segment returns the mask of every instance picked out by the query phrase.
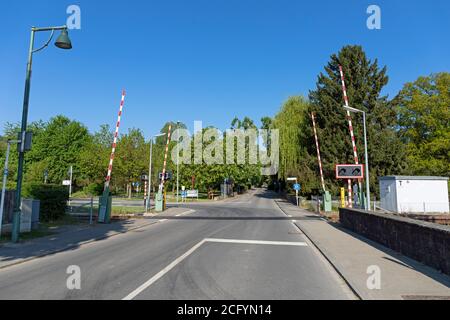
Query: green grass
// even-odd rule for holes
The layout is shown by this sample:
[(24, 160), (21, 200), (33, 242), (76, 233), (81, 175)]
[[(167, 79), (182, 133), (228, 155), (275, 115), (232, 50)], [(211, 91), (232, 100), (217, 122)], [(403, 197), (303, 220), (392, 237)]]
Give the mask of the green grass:
[(57, 227), (65, 225), (74, 225), (82, 223), (75, 217), (74, 217), (67, 214), (58, 219), (53, 221), (44, 222), (40, 222), (40, 227), (44, 227), (48, 228)]
[[(48, 227), (40, 225), (38, 229), (32, 231), (27, 233), (21, 233), (20, 236), (20, 241), (26, 241), (47, 236), (55, 234), (55, 232), (51, 231)], [(12, 241), (11, 240), (11, 235), (9, 234), (3, 234), (0, 238), (0, 243), (4, 243)]]
[[(72, 217), (68, 215), (64, 215), (64, 216), (57, 220), (45, 222), (40, 222), (38, 229), (32, 230), (27, 233), (20, 233), (20, 241), (26, 241), (47, 236), (57, 233), (52, 230), (53, 229), (60, 226), (69, 225), (82, 224), (77, 218)], [(0, 238), (0, 243), (5, 243), (11, 240), (11, 234), (3, 234)]]
[(112, 215), (122, 215), (140, 213), (144, 213), (145, 211), (146, 210), (142, 207), (136, 207), (118, 206), (113, 206), (112, 209)]

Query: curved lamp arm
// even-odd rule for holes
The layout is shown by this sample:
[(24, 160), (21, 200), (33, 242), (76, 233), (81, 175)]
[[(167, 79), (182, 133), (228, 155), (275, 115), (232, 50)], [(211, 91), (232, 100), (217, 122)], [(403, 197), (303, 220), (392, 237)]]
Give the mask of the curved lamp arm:
[(35, 53), (42, 50), (48, 46), (52, 39), (54, 35), (54, 31), (56, 30), (52, 29), (51, 31), (52, 31), (50, 36), (47, 42), (41, 47), (32, 51), (32, 53)]

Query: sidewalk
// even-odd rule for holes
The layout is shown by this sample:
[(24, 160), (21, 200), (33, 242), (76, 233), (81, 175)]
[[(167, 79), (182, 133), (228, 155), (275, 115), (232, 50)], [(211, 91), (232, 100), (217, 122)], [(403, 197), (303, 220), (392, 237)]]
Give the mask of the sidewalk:
[[(391, 300), (406, 299), (450, 299), (450, 278), (438, 271), (345, 229), (340, 227), (338, 223), (331, 223), (312, 212), (297, 207), (285, 200), (275, 200), (279, 207), (286, 215), (291, 216), (300, 230), (309, 238), (352, 288), (363, 300), (370, 299), (387, 299)], [(381, 288), (370, 290), (367, 286), (367, 281), (373, 271), (368, 275), (367, 270), (368, 266), (379, 266), (381, 273)]]
[[(14, 243), (8, 243), (0, 245), (0, 269), (51, 254), (67, 250), (73, 250), (78, 248), (84, 244), (105, 239), (120, 234), (160, 222), (156, 219), (145, 219), (131, 219), (114, 222), (110, 224), (78, 225), (68, 225), (55, 228), (55, 234), (49, 236), (38, 238), (22, 243), (12, 244)], [(170, 216), (179, 214), (190, 210), (184, 208), (170, 208), (164, 212), (164, 216)], [(159, 215), (152, 215), (153, 218)]]

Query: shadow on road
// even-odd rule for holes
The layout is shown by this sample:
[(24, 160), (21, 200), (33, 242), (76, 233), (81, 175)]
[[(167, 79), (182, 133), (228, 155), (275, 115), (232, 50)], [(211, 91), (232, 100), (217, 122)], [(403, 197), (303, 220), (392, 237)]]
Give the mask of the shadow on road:
[(0, 246), (0, 268), (27, 260), (31, 258), (49, 255), (68, 250), (76, 250), (84, 243), (103, 240), (114, 234), (123, 233), (130, 229), (135, 222), (130, 220), (124, 220), (122, 221), (112, 222), (111, 224), (77, 225), (68, 225), (56, 227), (49, 230), (56, 233), (51, 235), (26, 241), (21, 241), (18, 243), (5, 243)]

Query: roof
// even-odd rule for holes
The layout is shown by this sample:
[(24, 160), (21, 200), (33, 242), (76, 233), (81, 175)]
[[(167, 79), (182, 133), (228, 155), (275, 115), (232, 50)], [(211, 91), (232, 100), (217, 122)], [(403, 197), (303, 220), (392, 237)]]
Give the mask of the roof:
[(449, 178), (448, 177), (430, 176), (385, 176), (383, 177), (379, 177), (379, 180), (449, 180)]

